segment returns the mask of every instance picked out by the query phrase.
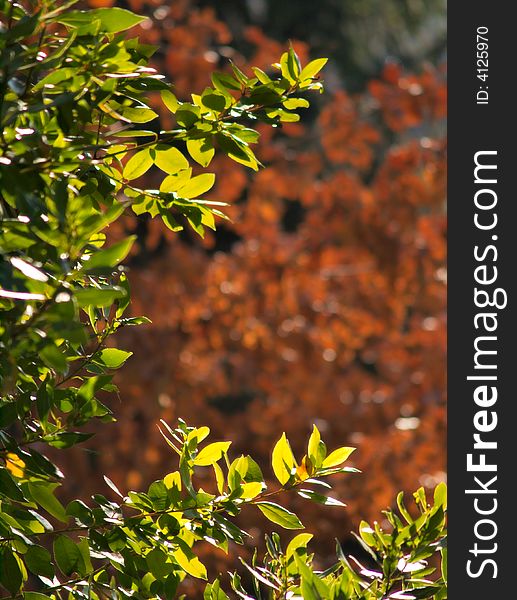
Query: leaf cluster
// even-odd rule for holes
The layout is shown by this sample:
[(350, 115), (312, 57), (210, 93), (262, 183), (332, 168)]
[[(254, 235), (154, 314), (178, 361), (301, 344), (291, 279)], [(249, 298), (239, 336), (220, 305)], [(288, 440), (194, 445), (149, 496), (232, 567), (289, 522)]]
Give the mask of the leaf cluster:
[[(299, 119), (297, 110), (309, 106), (303, 93), (323, 89), (316, 77), (326, 60), (321, 58), (302, 67), (292, 47), (275, 65), (275, 77), (255, 68), (251, 78), (233, 65), (233, 74), (214, 74), (209, 88), (190, 102), (179, 102), (165, 79), (147, 64), (154, 50), (124, 33), (144, 19), (122, 8), (73, 10), (73, 2), (42, 1), (36, 4), (0, 0), (0, 311), (0, 382), (2, 393), (0, 403), (0, 583), (12, 598), (42, 599), (173, 598), (185, 577), (207, 579), (207, 572), (198, 555), (199, 542), (208, 543), (228, 553), (230, 543), (242, 543), (247, 535), (233, 521), (243, 508), (252, 505), (270, 521), (286, 529), (302, 529), (299, 517), (270, 498), (291, 489), (312, 502), (340, 506), (340, 501), (313, 490), (314, 485), (330, 486), (320, 478), (355, 469), (342, 466), (354, 449), (345, 447), (329, 453), (316, 427), (310, 437), (306, 455), (297, 461), (284, 434), (273, 449), (272, 468), (281, 487), (269, 489), (258, 465), (249, 455), (229, 459), (230, 442), (203, 443), (210, 429), (191, 427), (181, 420), (175, 430), (162, 422), (162, 435), (178, 457), (178, 469), (153, 482), (146, 491), (121, 493), (112, 481), (105, 479), (119, 501), (95, 493), (90, 504), (77, 499), (63, 505), (58, 491), (67, 479), (46, 454), (47, 447), (63, 450), (89, 439), (85, 426), (92, 420), (113, 421), (110, 399), (117, 390), (112, 377), (132, 355), (114, 346), (113, 337), (121, 328), (150, 322), (144, 317), (126, 316), (131, 294), (123, 264), (135, 240), (131, 236), (107, 244), (108, 230), (126, 211), (158, 217), (175, 232), (187, 224), (202, 236), (206, 227), (213, 228), (223, 203), (201, 198), (214, 184), (215, 175), (204, 172), (217, 151), (255, 170), (260, 166), (251, 146), (258, 141), (257, 122), (276, 126)], [(176, 121), (173, 129), (160, 131), (150, 98), (157, 93)], [(197, 484), (196, 470), (212, 467), (215, 487), (210, 493)], [(151, 169), (162, 178), (158, 190), (137, 186), (138, 180)], [(225, 598), (217, 581), (207, 586), (206, 598)], [(416, 540), (423, 527), (414, 525), (408, 535)]]

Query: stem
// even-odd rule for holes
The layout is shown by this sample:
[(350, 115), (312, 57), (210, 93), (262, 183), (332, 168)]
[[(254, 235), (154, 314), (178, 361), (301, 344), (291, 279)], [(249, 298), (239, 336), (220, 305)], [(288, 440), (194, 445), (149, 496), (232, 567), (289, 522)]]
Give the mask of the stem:
[(56, 387), (63, 385), (66, 382), (72, 379), (76, 376), (90, 363), (94, 356), (98, 353), (107, 337), (108, 337), (109, 333), (105, 334), (103, 333), (96, 347), (93, 352), (86, 356), (81, 364), (77, 368), (72, 371), (60, 381), (56, 383)]

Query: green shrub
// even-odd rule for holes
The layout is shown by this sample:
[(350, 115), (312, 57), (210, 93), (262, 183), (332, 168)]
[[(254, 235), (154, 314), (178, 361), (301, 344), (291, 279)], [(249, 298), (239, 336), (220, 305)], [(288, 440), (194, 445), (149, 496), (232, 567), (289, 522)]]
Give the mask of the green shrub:
[[(123, 33), (143, 19), (123, 9), (71, 10), (72, 2), (59, 3), (48, 1), (22, 4), (1, 0), (0, 131), (0, 310), (0, 388), (0, 582), (10, 598), (173, 598), (184, 577), (207, 578), (206, 570), (196, 554), (199, 543), (209, 543), (227, 552), (230, 542), (243, 543), (246, 534), (232, 520), (243, 510), (258, 510), (282, 529), (303, 529), (299, 518), (275, 501), (288, 489), (313, 502), (335, 506), (341, 502), (313, 489), (328, 475), (355, 470), (344, 465), (353, 449), (344, 447), (329, 453), (315, 427), (304, 458), (297, 461), (284, 434), (273, 449), (272, 467), (278, 481), (277, 489), (268, 489), (258, 464), (249, 456), (230, 457), (230, 442), (205, 443), (208, 427), (193, 428), (181, 421), (174, 429), (162, 422), (161, 433), (178, 458), (178, 470), (151, 484), (146, 492), (122, 493), (106, 478), (119, 501), (95, 493), (90, 506), (77, 499), (64, 506), (58, 496), (66, 477), (45, 455), (45, 446), (64, 450), (88, 439), (83, 426), (93, 419), (114, 421), (111, 409), (98, 398), (117, 391), (111, 379), (132, 354), (108, 344), (119, 328), (146, 323), (147, 318), (124, 316), (131, 297), (123, 263), (134, 241), (133, 236), (106, 246), (106, 230), (126, 212), (148, 213), (176, 232), (186, 225), (201, 235), (224, 215), (224, 203), (200, 198), (213, 186), (215, 177), (210, 171), (193, 176), (193, 163), (207, 170), (216, 150), (255, 170), (260, 167), (251, 146), (258, 141), (257, 122), (273, 125), (299, 120), (298, 110), (309, 106), (304, 92), (323, 89), (317, 76), (326, 59), (317, 59), (302, 68), (292, 48), (282, 56), (273, 77), (256, 68), (251, 78), (232, 65), (232, 74), (213, 74), (212, 85), (190, 103), (177, 101), (168, 83), (147, 64), (154, 50)], [(385, 514), (393, 530), (389, 533), (362, 523), (359, 538), (379, 569), (367, 569), (345, 557), (338, 547), (338, 564), (324, 573), (316, 572), (307, 549), (309, 534), (296, 535), (283, 552), (278, 535), (267, 538), (268, 551), (261, 568), (256, 557), (249, 569), (255, 589), (245, 592), (237, 573), (230, 578), (235, 595), (242, 598), (446, 598), (444, 579), (429, 583), (426, 559), (439, 550), (444, 554), (445, 490), (439, 485), (431, 508), (422, 489), (415, 494), (421, 515), (414, 520), (398, 498), (402, 520), (391, 511)], [(149, 98), (160, 94), (164, 106), (174, 115), (175, 129), (159, 132)], [(197, 487), (195, 470), (213, 468), (215, 494)], [(138, 180), (152, 168), (163, 176), (158, 189), (143, 189)], [(227, 598), (217, 580), (206, 587), (204, 598)]]

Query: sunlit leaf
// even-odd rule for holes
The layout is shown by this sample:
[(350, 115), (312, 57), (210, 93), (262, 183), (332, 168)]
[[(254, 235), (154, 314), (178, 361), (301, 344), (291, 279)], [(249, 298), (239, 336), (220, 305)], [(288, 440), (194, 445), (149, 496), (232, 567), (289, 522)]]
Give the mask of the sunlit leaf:
[(288, 482), (291, 477), (292, 471), (297, 465), (293, 454), (285, 433), (283, 433), (280, 439), (276, 444), (273, 450), (272, 457), (272, 464), (273, 470), (279, 482), (284, 485)]
[(288, 510), (274, 503), (265, 501), (263, 502), (257, 502), (256, 506), (257, 506), (267, 519), (276, 524), (277, 524), (286, 529), (304, 529), (303, 525), (296, 515)]
[(327, 468), (335, 467), (341, 464), (346, 461), (349, 457), (355, 450), (355, 448), (349, 447), (342, 447), (332, 452), (327, 456), (323, 462), (322, 467)]

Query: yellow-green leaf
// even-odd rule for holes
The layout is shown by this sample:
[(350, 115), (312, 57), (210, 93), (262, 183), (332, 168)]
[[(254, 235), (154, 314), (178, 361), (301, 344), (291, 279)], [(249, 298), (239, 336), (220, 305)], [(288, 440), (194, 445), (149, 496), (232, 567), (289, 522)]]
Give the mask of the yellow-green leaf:
[(155, 164), (162, 170), (170, 175), (189, 168), (188, 160), (185, 157), (177, 148), (171, 147), (167, 148), (157, 148), (153, 151)]
[(297, 464), (286, 436), (284, 432), (275, 446), (272, 455), (272, 464), (273, 470), (279, 482), (284, 485), (288, 482), (291, 477), (291, 472), (297, 465)]
[(199, 453), (194, 460), (194, 464), (197, 466), (209, 466), (221, 459), (225, 453), (227, 453), (228, 449), (232, 442), (215, 442), (203, 448)]
[(212, 142), (210, 138), (204, 138), (202, 139), (193, 139), (187, 140), (187, 148), (190, 155), (193, 159), (203, 167), (207, 167), (210, 163), (215, 153), (215, 150)]
[(287, 109), (289, 110), (293, 110), (299, 108), (308, 108), (310, 104), (309, 103), (306, 99), (300, 98), (289, 98), (283, 102), (283, 106)]
[(132, 156), (125, 165), (123, 172), (123, 177), (127, 180), (137, 179), (149, 170), (153, 163), (149, 149), (147, 148), (141, 150)]
[(209, 173), (204, 174), (192, 178), (187, 184), (178, 190), (178, 195), (184, 198), (189, 198), (187, 199), (195, 198), (208, 191), (212, 188), (215, 182), (215, 174)]
[(286, 552), (286, 557), (288, 558), (293, 555), (298, 548), (306, 548), (307, 545), (313, 537), (313, 534), (303, 533), (295, 536), (291, 541), (287, 547)]
[(158, 117), (157, 113), (151, 109), (147, 107), (125, 107), (120, 110), (121, 115), (124, 121), (134, 123), (146, 123), (151, 121)]
[(325, 468), (329, 468), (341, 465), (342, 463), (346, 461), (351, 454), (355, 451), (355, 448), (349, 447), (342, 447), (329, 454), (323, 462), (322, 467)]
[(286, 529), (303, 529), (304, 527), (300, 520), (298, 519), (297, 515), (286, 509), (272, 502), (258, 502), (257, 505), (266, 518), (272, 522), (281, 526)]
[(104, 249), (98, 251), (91, 255), (88, 261), (85, 261), (84, 265), (87, 270), (91, 270), (101, 268), (110, 268), (115, 266), (125, 259), (131, 248), (137, 236), (130, 236)]
[(175, 95), (171, 92), (167, 90), (163, 90), (161, 93), (161, 97), (163, 102), (168, 109), (173, 113), (175, 113), (179, 106), (179, 103)]
[(316, 426), (313, 424), (313, 430), (309, 439), (308, 446), (308, 456), (312, 464), (316, 467), (321, 466), (318, 463), (318, 449), (320, 442), (321, 438), (320, 433)]
[(206, 426), (202, 426), (189, 432), (187, 438), (187, 442), (189, 442), (195, 438), (197, 444), (204, 440), (210, 433), (210, 429)]
[(65, 509), (58, 499), (54, 496), (54, 491), (58, 486), (58, 484), (38, 482), (29, 482), (28, 485), (30, 494), (35, 501), (50, 514), (62, 522), (66, 523), (68, 519)]
[(176, 488), (181, 492), (182, 486), (181, 481), (181, 477), (180, 472), (176, 471), (168, 474), (164, 477), (163, 481), (167, 489), (171, 489)]
[(213, 463), (212, 465), (215, 474), (217, 487), (219, 494), (223, 494), (225, 482), (224, 476), (223, 472), (221, 468), (217, 463)]
[(434, 502), (435, 506), (442, 506), (445, 510), (447, 507), (447, 486), (444, 482), (440, 482), (436, 487), (434, 491)]
[(242, 484), (242, 489), (241, 498), (248, 499), (252, 499), (259, 495), (263, 491), (264, 487), (263, 483), (259, 482), (251, 482)]
[(188, 168), (180, 171), (178, 173), (165, 177), (160, 186), (160, 191), (162, 192), (169, 193), (177, 191), (180, 188), (187, 184), (191, 177), (192, 169)]
[(304, 80), (312, 78), (319, 73), (320, 70), (324, 67), (328, 60), (327, 58), (321, 58), (312, 61), (307, 64), (302, 70), (299, 77), (300, 81), (304, 81)]
[(181, 567), (189, 574), (194, 577), (206, 580), (207, 578), (207, 573), (206, 569), (199, 559), (192, 552), (185, 543), (181, 543), (180, 547), (173, 553), (174, 558)]

